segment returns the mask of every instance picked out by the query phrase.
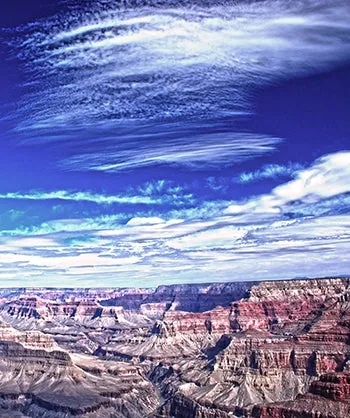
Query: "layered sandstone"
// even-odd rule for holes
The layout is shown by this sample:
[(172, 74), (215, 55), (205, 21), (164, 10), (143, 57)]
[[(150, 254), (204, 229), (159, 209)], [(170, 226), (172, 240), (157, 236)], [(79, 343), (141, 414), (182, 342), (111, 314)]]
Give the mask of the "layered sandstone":
[(80, 416), (89, 417), (110, 416), (121, 417), (125, 416), (144, 417), (154, 410), (158, 403), (156, 391), (143, 375), (141, 368), (123, 363), (111, 362), (105, 363), (92, 357), (86, 356), (71, 355), (57, 346), (53, 339), (38, 332), (22, 332), (14, 330), (10, 326), (2, 325), (0, 339), (0, 407), (8, 411), (7, 416), (15, 416), (15, 411), (20, 412), (27, 416), (35, 417), (39, 416), (54, 417), (62, 416), (67, 417)]
[[(3, 357), (23, 359), (4, 363), (8, 369), (23, 370), (26, 377), (28, 369), (23, 364), (36, 364), (36, 358), (42, 357), (45, 373), (41, 385), (34, 378), (30, 386), (39, 390), (22, 390), (24, 406), (18, 409), (29, 416), (51, 415), (55, 409), (67, 414), (96, 414), (90, 416), (135, 416), (197, 418), (224, 418), (237, 416), (270, 418), (342, 418), (349, 415), (350, 301), (350, 280), (346, 278), (327, 279), (190, 285), (162, 286), (155, 289), (5, 289), (0, 292), (2, 303), (0, 310), (2, 318), (18, 329), (3, 325), (0, 329), (0, 338)], [(72, 409), (67, 399), (66, 388), (84, 401), (84, 405), (71, 399)], [(47, 384), (48, 376), (53, 376), (53, 383)], [(18, 405), (17, 398), (6, 403)], [(15, 382), (17, 374), (10, 374)], [(8, 394), (4, 386), (1, 393)], [(0, 398), (0, 410), (4, 407)], [(76, 386), (70, 386), (72, 380)]]
[(295, 400), (277, 403), (273, 403), (269, 405), (263, 405), (255, 406), (252, 412), (252, 416), (258, 418), (282, 418), (286, 417), (297, 418), (319, 418), (346, 417), (350, 417), (350, 373), (345, 373), (338, 372), (336, 373), (329, 373), (320, 376), (320, 379), (312, 382), (308, 392), (303, 395), (298, 395)]

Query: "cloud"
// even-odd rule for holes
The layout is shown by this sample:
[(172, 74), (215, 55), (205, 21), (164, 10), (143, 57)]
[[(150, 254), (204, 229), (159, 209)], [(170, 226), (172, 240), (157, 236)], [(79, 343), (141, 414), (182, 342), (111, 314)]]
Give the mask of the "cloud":
[(243, 184), (254, 182), (261, 180), (268, 179), (273, 179), (287, 177), (292, 177), (303, 168), (304, 168), (302, 164), (298, 163), (290, 163), (286, 165), (274, 164), (269, 164), (265, 165), (260, 169), (254, 171), (241, 173), (239, 176), (234, 179), (235, 182)]
[(343, 193), (350, 192), (350, 186), (349, 182), (350, 174), (350, 151), (345, 151), (324, 156), (315, 162), (310, 168), (299, 172), (295, 180), (275, 188), (273, 193), (275, 197), (283, 202), (294, 200), (299, 200), (308, 198), (310, 202), (324, 198), (328, 198)]
[(173, 182), (163, 179), (159, 179), (161, 180), (158, 180), (147, 182), (137, 187), (138, 194), (139, 193), (143, 195), (150, 196), (158, 194), (164, 194), (164, 193), (168, 194), (174, 192), (181, 192), (184, 190), (179, 186), (175, 186), (174, 188)]
[(133, 218), (128, 221), (127, 224), (127, 225), (131, 226), (148, 225), (154, 225), (161, 224), (165, 221), (164, 220), (158, 217), (142, 217), (144, 218), (136, 217), (138, 218)]
[(95, 241), (90, 242), (89, 246), (81, 246), (74, 244), (75, 251), (59, 242), (59, 236), (54, 237), (56, 246), (40, 240), (33, 250), (28, 247), (29, 242), (24, 240), (23, 244), (17, 240), (12, 245), (8, 240), (0, 250), (0, 261), (1, 271), (11, 274), (17, 271), (17, 277), (21, 277), (20, 272), (25, 269), (26, 275), (37, 279), (38, 285), (43, 285), (49, 281), (51, 285), (63, 285), (62, 276), (71, 285), (78, 285), (80, 279), (91, 280), (91, 286), (102, 277), (106, 286), (127, 285), (150, 286), (167, 283), (197, 281), (243, 280), (289, 278), (297, 275), (322, 276), (329, 274), (346, 274), (348, 270), (348, 250), (350, 243), (350, 223), (349, 216), (328, 216), (321, 219), (306, 218), (300, 221), (283, 224), (274, 223), (262, 224), (258, 227), (247, 226), (239, 228), (231, 217), (231, 223), (190, 224), (182, 223), (173, 228), (159, 225), (146, 225), (134, 227), (118, 235), (115, 229), (111, 235), (95, 232)]
[(173, 181), (162, 179), (158, 179), (160, 180), (155, 180), (144, 183), (135, 187), (129, 186), (125, 192), (129, 195), (134, 195), (149, 196), (155, 199), (161, 199), (163, 203), (171, 203), (175, 205), (193, 205), (196, 200), (188, 185), (184, 184), (177, 184)]
[[(193, 203), (194, 199), (192, 194), (187, 192), (183, 187), (174, 185), (170, 182), (165, 183), (158, 181), (159, 182), (147, 183), (136, 188), (130, 188), (123, 194), (117, 195), (113, 195), (94, 193), (87, 191), (76, 191), (62, 190), (48, 191), (32, 190), (24, 193), (16, 192), (0, 193), (0, 200), (29, 200), (38, 201), (55, 200), (79, 202), (91, 202), (100, 205), (111, 205), (115, 204), (132, 205), (162, 205), (166, 203), (175, 205), (175, 206)], [(10, 214), (11, 217), (20, 216), (20, 213), (12, 211)], [(62, 209), (57, 205), (52, 208), (56, 211)]]
[(309, 168), (295, 172), (295, 179), (274, 188), (271, 193), (257, 197), (251, 198), (242, 203), (234, 203), (225, 210), (225, 214), (262, 213), (278, 214), (293, 210), (293, 206), (299, 206), (303, 204), (307, 206), (318, 204), (324, 200), (332, 198), (350, 192), (350, 186), (349, 182), (350, 174), (350, 151), (345, 151), (324, 156), (316, 161)]
[(206, 186), (211, 190), (215, 192), (222, 192), (227, 191), (230, 182), (227, 178), (223, 177), (217, 177), (211, 176), (206, 179)]
[(317, 216), (337, 214), (350, 214), (350, 193), (346, 193), (319, 200), (310, 205), (306, 200), (305, 202), (301, 201), (292, 202), (286, 207), (285, 212), (289, 216), (295, 217), (310, 216)]
[(16, 240), (12, 240), (11, 242), (11, 246), (16, 247), (27, 248), (34, 248), (32, 247), (41, 248), (45, 248), (54, 246), (58, 246), (57, 245), (54, 240), (46, 238), (36, 237), (32, 237), (28, 238), (24, 238)]
[(75, 233), (83, 231), (90, 231), (107, 229), (112, 228), (116, 228), (130, 217), (127, 213), (120, 213), (113, 215), (103, 215), (98, 217), (92, 218), (57, 219), (41, 223), (39, 225), (25, 226), (21, 226), (15, 229), (9, 230), (4, 229), (0, 232), (0, 236), (32, 236), (53, 234), (65, 232), (71, 233)]
[(266, 135), (228, 132), (199, 134), (192, 132), (192, 129), (186, 133), (182, 130), (180, 135), (176, 138), (172, 138), (167, 135), (167, 131), (162, 132), (160, 136), (156, 130), (154, 126), (156, 139), (142, 140), (143, 134), (138, 137), (136, 142), (129, 141), (129, 136), (114, 138), (108, 147), (95, 153), (87, 153), (65, 159), (61, 165), (66, 169), (84, 171), (95, 170), (93, 171), (113, 172), (157, 165), (182, 165), (194, 169), (205, 169), (209, 167), (227, 166), (239, 163), (254, 157), (259, 156), (273, 152), (277, 144), (281, 142), (281, 138), (270, 137)]
[(235, 242), (242, 239), (246, 234), (247, 231), (243, 228), (232, 226), (227, 226), (216, 227), (195, 233), (190, 234), (168, 242), (168, 245), (176, 249), (187, 250), (195, 250), (204, 251), (210, 249), (224, 249), (226, 248), (231, 249)]
[[(34, 90), (32, 98), (49, 106), (45, 113), (40, 106), (27, 125), (34, 123), (37, 128), (74, 122), (85, 124), (114, 119), (153, 118), (221, 111), (245, 109), (244, 88), (251, 83), (265, 83), (271, 79), (307, 72), (331, 65), (347, 57), (350, 51), (349, 24), (349, 10), (346, 0), (315, 0), (311, 3), (300, 1), (290, 3), (278, 0), (259, 2), (228, 2), (216, 5), (182, 2), (170, 6), (151, 1), (138, 5), (111, 2), (107, 11), (100, 1), (96, 1), (92, 14), (84, 10), (77, 11), (63, 22), (57, 18), (30, 25), (20, 48), (20, 55), (27, 65), (28, 71), (37, 72), (54, 83), (43, 90), (53, 101), (48, 103), (45, 97), (39, 98)], [(62, 111), (57, 107), (64, 99), (66, 106)], [(217, 100), (217, 90), (224, 95)]]
[(57, 191), (52, 191), (48, 192), (40, 191), (31, 191), (27, 193), (14, 192), (4, 193), (0, 194), (0, 199), (15, 200), (53, 200), (76, 201), (76, 202), (83, 201), (106, 205), (115, 204), (158, 204), (162, 203), (161, 199), (154, 199), (148, 196), (118, 196), (97, 194), (89, 192), (80, 191), (78, 192), (74, 192), (63, 190), (59, 190)]
[(30, 278), (40, 285), (50, 281), (50, 285), (63, 284), (62, 275), (70, 285), (78, 285), (83, 280), (93, 284), (102, 277), (105, 286), (129, 285), (152, 286), (162, 283), (290, 278), (297, 276), (323, 276), (349, 273), (350, 211), (349, 204), (350, 152), (340, 152), (322, 157), (306, 168), (300, 169), (292, 180), (272, 189), (270, 193), (254, 197), (244, 201), (232, 202), (223, 201), (203, 202), (202, 207), (185, 208), (161, 213), (138, 213), (131, 218), (127, 213), (87, 219), (56, 220), (31, 228), (2, 232), (0, 239), (0, 269), (11, 277), (22, 277), (21, 271), (25, 272), (23, 283)]
[(23, 98), (9, 117), (16, 126), (16, 135), (21, 134), (23, 141), (36, 143), (50, 141), (88, 145), (88, 152), (79, 153), (77, 145), (70, 148), (73, 155), (62, 163), (66, 169), (116, 171), (161, 164), (179, 164), (194, 168), (209, 166), (229, 165), (273, 151), (279, 143), (279, 138), (236, 131), (234, 125), (236, 116), (247, 115), (252, 111), (250, 96), (253, 88), (287, 78), (308, 74), (337, 66), (350, 57), (350, 13), (347, 0), (282, 1), (274, 0), (244, 2), (228, 1), (216, 3), (194, 1), (168, 2), (151, 1), (141, 2), (105, 2), (100, 0), (85, 9), (76, 9), (62, 19), (62, 15), (46, 20), (32, 23), (15, 31), (13, 40), (9, 42), (13, 54), (22, 61), (26, 76), (22, 87), (24, 92)]

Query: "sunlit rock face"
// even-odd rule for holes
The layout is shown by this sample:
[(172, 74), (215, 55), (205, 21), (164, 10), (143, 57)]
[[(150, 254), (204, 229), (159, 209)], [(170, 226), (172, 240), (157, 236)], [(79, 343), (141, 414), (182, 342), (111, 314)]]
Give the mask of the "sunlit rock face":
[(268, 405), (255, 406), (253, 409), (253, 417), (266, 418), (278, 418), (288, 416), (298, 418), (313, 418), (331, 416), (338, 417), (346, 417), (350, 415), (350, 374), (346, 372), (340, 372), (336, 373), (328, 373), (320, 376), (320, 380), (313, 381), (307, 393), (300, 395), (294, 400)]
[(350, 415), (350, 279), (346, 278), (195, 285), (163, 286), (153, 289), (32, 289), (2, 290), (0, 340), (0, 371), (3, 377), (0, 386), (0, 407), (25, 416), (143, 417), (224, 418), (239, 416), (259, 418), (342, 418)]
[[(19, 411), (28, 416), (67, 417), (79, 415), (92, 417), (105, 416), (112, 416), (119, 417), (126, 416), (123, 411), (127, 411), (130, 416), (141, 417), (150, 412), (157, 405), (158, 399), (154, 388), (143, 375), (140, 367), (131, 364), (112, 362), (105, 363), (94, 357), (85, 355), (71, 354), (59, 347), (52, 338), (38, 331), (20, 332), (7, 325), (1, 323), (0, 334), (0, 372), (1, 376), (0, 389), (0, 406), (8, 411)], [(17, 416), (9, 412), (6, 416)], [(142, 392), (143, 397), (137, 396)]]

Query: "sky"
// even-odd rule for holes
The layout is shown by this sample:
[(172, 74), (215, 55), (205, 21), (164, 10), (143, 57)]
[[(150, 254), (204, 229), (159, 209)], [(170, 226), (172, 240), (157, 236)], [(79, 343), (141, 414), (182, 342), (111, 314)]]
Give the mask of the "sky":
[(127, 286), (150, 287), (162, 284), (281, 279), (346, 275), (350, 273), (350, 3), (346, 0), (250, 0), (222, 1), (200, 0), (136, 0), (132, 1), (80, 0), (14, 0), (0, 8), (0, 286), (65, 286), (74, 287)]

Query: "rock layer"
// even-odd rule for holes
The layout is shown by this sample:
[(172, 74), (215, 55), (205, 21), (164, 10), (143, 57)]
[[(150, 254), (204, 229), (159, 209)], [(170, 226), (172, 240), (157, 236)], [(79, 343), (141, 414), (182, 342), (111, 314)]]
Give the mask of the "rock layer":
[(0, 412), (5, 408), (31, 417), (42, 416), (137, 417), (224, 418), (237, 416), (270, 418), (342, 418), (350, 415), (350, 279), (346, 278), (325, 279), (168, 286), (161, 286), (156, 289), (1, 289), (0, 314), (4, 322), (0, 327), (0, 372), (4, 377), (0, 385)]

